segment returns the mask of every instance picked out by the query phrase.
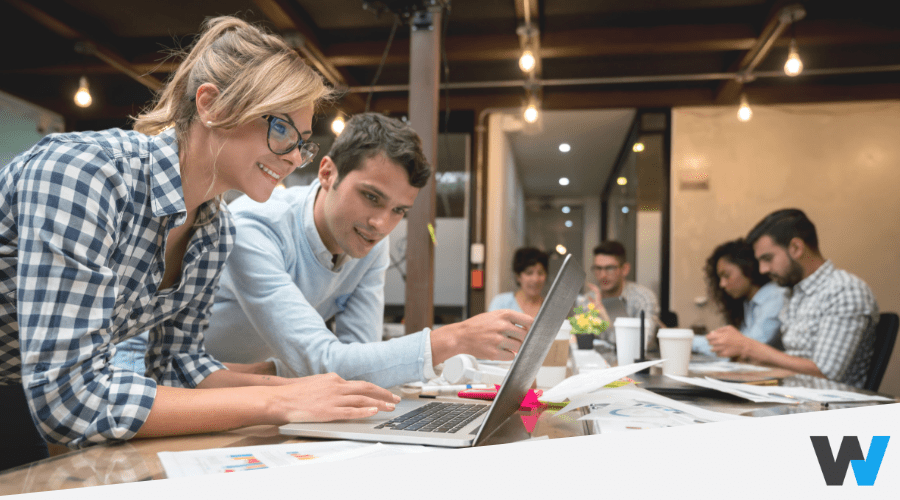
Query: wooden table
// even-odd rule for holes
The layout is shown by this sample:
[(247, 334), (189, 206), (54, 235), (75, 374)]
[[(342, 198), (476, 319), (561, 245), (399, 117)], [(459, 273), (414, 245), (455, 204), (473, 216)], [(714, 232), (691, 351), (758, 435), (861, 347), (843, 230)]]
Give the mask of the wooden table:
[[(163, 451), (180, 451), (304, 442), (309, 440), (279, 434), (277, 426), (255, 426), (231, 431), (189, 436), (132, 440), (125, 443), (95, 446), (67, 453), (0, 473), (0, 495), (16, 494), (161, 479), (166, 477), (157, 453)], [(578, 413), (569, 418), (553, 418), (555, 412), (541, 412), (532, 432), (527, 431), (520, 417), (532, 415), (525, 411), (512, 416), (487, 444), (500, 444), (544, 437), (559, 438), (583, 435), (589, 433), (586, 421), (577, 421)], [(717, 398), (697, 398), (689, 402), (705, 408), (728, 413), (761, 416), (814, 410), (818, 408), (800, 408), (777, 404), (762, 404)], [(814, 386), (818, 384), (835, 384), (826, 380), (787, 373), (774, 372), (770, 375), (787, 376), (781, 383), (788, 385)], [(857, 390), (840, 384), (842, 390)], [(405, 397), (417, 397), (404, 394), (397, 392)]]
[[(161, 479), (165, 479), (166, 475), (156, 453), (163, 451), (180, 451), (304, 442), (312, 440), (278, 434), (278, 426), (255, 426), (231, 431), (178, 437), (139, 439), (117, 444), (93, 446), (85, 449), (73, 451), (0, 473), (0, 495), (7, 495)], [(587, 434), (587, 425), (572, 418), (552, 418), (553, 412), (540, 413), (533, 431), (528, 433), (521, 418), (532, 414), (521, 411), (512, 416), (486, 444), (491, 445), (515, 442), (533, 438), (561, 438)], [(460, 399), (441, 396), (440, 400)]]

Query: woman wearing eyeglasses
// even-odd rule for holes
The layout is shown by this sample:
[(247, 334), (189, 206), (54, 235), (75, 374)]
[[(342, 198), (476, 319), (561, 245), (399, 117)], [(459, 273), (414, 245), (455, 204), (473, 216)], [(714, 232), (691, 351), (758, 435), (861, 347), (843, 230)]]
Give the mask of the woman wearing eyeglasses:
[[(78, 448), (101, 442), (232, 429), (248, 425), (358, 418), (393, 409), (396, 398), (389, 392), (369, 383), (345, 381), (333, 375), (286, 379), (251, 374), (252, 367), (231, 364), (228, 369), (205, 353), (202, 339), (218, 279), (234, 239), (234, 226), (220, 196), (230, 189), (240, 190), (256, 201), (266, 201), (280, 180), (312, 160), (318, 148), (309, 141), (314, 104), (330, 95), (323, 81), (282, 40), (233, 17), (212, 18), (150, 110), (136, 118), (135, 131), (112, 130), (50, 135), (0, 170), (0, 422), (0, 470), (47, 456), (44, 440)], [(115, 344), (149, 329), (157, 330), (148, 352), (148, 377), (109, 366)]]

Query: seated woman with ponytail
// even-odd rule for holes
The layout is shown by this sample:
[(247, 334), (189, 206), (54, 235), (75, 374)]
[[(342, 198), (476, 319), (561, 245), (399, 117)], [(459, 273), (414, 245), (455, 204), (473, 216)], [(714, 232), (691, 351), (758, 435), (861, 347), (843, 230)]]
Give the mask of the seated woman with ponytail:
[[(50, 135), (0, 169), (0, 418), (0, 470), (47, 456), (45, 440), (74, 448), (131, 438), (209, 432), (251, 425), (366, 417), (393, 408), (398, 398), (369, 382), (345, 381), (333, 374), (291, 379), (254, 374), (254, 365), (223, 365), (204, 352), (203, 337), (218, 280), (235, 237), (234, 224), (220, 196), (233, 188), (259, 202), (267, 200), (280, 180), (311, 161), (318, 147), (309, 142), (314, 105), (331, 95), (321, 78), (284, 41), (234, 17), (208, 19), (201, 34), (150, 109), (135, 120), (134, 131), (111, 130)], [(149, 329), (148, 369), (146, 376), (111, 366), (116, 344)]]

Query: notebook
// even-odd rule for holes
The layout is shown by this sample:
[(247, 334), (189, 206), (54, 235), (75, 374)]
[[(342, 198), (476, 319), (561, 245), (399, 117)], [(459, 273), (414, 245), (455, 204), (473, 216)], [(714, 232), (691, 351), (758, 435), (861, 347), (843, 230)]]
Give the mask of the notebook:
[[(401, 399), (394, 412), (381, 412), (370, 418), (321, 423), (292, 423), (279, 427), (282, 434), (308, 437), (357, 440), (388, 443), (415, 444), (457, 448), (482, 445), (517, 411), (536, 377), (537, 373), (549, 351), (560, 327), (574, 303), (585, 278), (583, 268), (569, 255), (565, 259), (557, 274), (541, 307), (493, 402), (470, 401), (456, 402)], [(442, 411), (449, 422), (437, 424), (429, 420)]]

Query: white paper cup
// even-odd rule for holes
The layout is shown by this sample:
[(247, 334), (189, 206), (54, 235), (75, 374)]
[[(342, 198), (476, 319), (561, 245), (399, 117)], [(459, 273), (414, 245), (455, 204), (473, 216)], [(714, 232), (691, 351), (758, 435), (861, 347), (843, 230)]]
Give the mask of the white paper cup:
[(687, 376), (691, 354), (691, 350), (694, 333), (692, 329), (663, 328), (658, 331), (657, 337), (659, 342), (661, 358), (663, 358), (662, 370), (664, 375), (670, 375)]
[(618, 317), (614, 323), (617, 361), (618, 366), (623, 366), (633, 364), (640, 355), (640, 318)]

